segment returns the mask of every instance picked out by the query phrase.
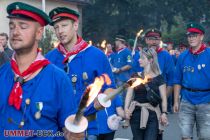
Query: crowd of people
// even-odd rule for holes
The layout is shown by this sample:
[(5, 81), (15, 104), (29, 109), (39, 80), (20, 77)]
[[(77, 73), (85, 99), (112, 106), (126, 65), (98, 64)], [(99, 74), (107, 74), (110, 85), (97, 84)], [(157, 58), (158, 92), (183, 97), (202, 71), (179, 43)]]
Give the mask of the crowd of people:
[[(144, 34), (144, 40), (146, 45), (139, 44), (134, 48), (123, 34), (116, 34), (114, 45), (106, 43), (106, 49), (100, 49), (86, 42), (82, 37), (78, 35), (79, 19), (80, 13), (72, 9), (64, 7), (57, 7), (51, 10), (49, 15), (34, 6), (20, 2), (15, 2), (8, 5), (7, 10), (9, 21), (9, 36), (5, 33), (0, 33), (0, 126), (0, 139), (11, 139), (17, 138), (22, 139), (34, 138), (39, 139), (44, 139), (38, 135), (22, 136), (9, 133), (6, 137), (4, 132), (18, 130), (45, 130), (52, 131), (52, 133), (63, 132), (63, 136), (51, 137), (46, 137), (46, 139), (95, 140), (110, 140), (114, 139), (115, 131), (119, 129), (120, 123), (125, 128), (131, 126), (133, 136), (133, 140), (163, 140), (164, 128), (168, 125), (169, 121), (167, 116), (168, 112), (179, 114), (179, 123), (183, 140), (193, 140), (193, 128), (196, 123), (198, 138), (201, 140), (210, 140), (210, 123), (210, 76), (208, 71), (210, 67), (210, 50), (203, 41), (205, 33), (205, 29), (198, 23), (189, 23), (186, 30), (188, 45), (181, 43), (175, 48), (172, 42), (165, 42), (166, 45), (161, 45), (162, 37), (162, 32), (154, 28), (148, 29)], [(116, 91), (118, 87), (123, 87), (120, 93), (111, 99), (111, 107), (103, 107), (96, 98), (84, 111), (84, 116), (88, 118), (88, 127), (85, 132), (77, 133), (70, 132), (65, 127), (64, 122), (67, 117), (76, 113), (78, 109), (81, 99), (89, 85), (94, 82), (95, 78), (104, 74), (108, 75), (112, 84), (104, 84), (99, 94), (104, 94), (108, 95)], [(51, 25), (55, 32), (56, 36), (60, 43), (52, 50), (44, 56), (38, 48), (46, 25)], [(131, 85), (140, 79), (141, 83), (135, 86)], [(8, 46), (8, 40), (10, 44), (11, 50)]]

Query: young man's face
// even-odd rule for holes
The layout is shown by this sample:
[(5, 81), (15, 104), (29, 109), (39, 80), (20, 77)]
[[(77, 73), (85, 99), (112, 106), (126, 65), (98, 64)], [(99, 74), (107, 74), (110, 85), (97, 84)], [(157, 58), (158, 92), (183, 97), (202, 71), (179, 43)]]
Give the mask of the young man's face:
[(160, 45), (161, 38), (159, 37), (146, 37), (145, 39), (145, 43), (149, 46), (147, 47), (154, 47), (155, 48)]
[(173, 44), (167, 44), (167, 49), (168, 51), (173, 50)]
[(200, 46), (200, 45), (202, 42), (204, 35), (200, 34), (191, 34), (187, 35), (188, 42), (191, 47), (196, 47)]
[(0, 36), (0, 45), (1, 45), (5, 48), (7, 45), (7, 40), (6, 36)]
[(44, 28), (40, 26), (40, 24), (34, 21), (26, 20), (15, 18), (11, 18), (9, 24), (9, 38), (11, 47), (16, 51), (20, 50), (29, 49), (33, 48), (33, 46), (35, 45), (35, 41), (37, 43), (42, 37), (43, 29)]
[(65, 19), (58, 21), (54, 23), (54, 27), (56, 35), (60, 42), (64, 45), (70, 44), (71, 43), (73, 38), (77, 35), (78, 26), (78, 22), (73, 22), (72, 20), (68, 19)]

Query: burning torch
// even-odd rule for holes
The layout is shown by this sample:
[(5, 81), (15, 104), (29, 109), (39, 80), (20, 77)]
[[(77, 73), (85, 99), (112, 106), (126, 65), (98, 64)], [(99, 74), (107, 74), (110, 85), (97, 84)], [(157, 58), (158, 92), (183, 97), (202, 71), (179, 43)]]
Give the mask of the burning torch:
[(86, 130), (88, 126), (88, 121), (84, 116), (84, 114), (85, 108), (89, 106), (94, 100), (97, 96), (99, 92), (104, 84), (105, 82), (107, 85), (111, 84), (111, 80), (109, 78), (106, 74), (101, 75), (103, 76), (97, 77), (96, 76), (94, 83), (93, 83), (87, 87), (84, 93), (80, 102), (78, 110), (76, 114), (77, 115), (72, 115), (68, 117), (67, 118), (65, 121), (65, 127), (71, 132), (76, 133), (80, 133)]
[(135, 53), (135, 50), (137, 45), (138, 37), (140, 37), (140, 36), (143, 31), (143, 29), (141, 29), (136, 35), (136, 37), (134, 43), (132, 53), (132, 57)]
[(124, 89), (129, 87), (134, 88), (139, 85), (141, 84), (145, 84), (147, 82), (147, 78), (145, 77), (144, 79), (140, 78), (132, 78), (130, 79), (125, 83), (121, 86), (114, 90), (112, 90), (114, 91), (108, 94), (109, 95), (103, 94), (99, 94), (98, 96), (98, 100), (100, 104), (104, 107), (109, 107), (111, 104), (111, 99), (113, 99), (117, 94), (121, 93)]

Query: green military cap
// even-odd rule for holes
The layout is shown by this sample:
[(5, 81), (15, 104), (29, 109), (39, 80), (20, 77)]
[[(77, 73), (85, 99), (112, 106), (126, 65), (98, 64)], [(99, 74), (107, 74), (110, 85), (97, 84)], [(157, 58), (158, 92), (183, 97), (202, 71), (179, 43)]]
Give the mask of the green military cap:
[(150, 28), (152, 29), (148, 29), (145, 33), (145, 37), (154, 37), (155, 38), (163, 36), (162, 35), (160, 30), (159, 32), (159, 30), (155, 28)]
[(135, 39), (128, 39), (128, 44), (132, 47), (133, 46), (135, 41), (133, 40)]
[(51, 25), (55, 24), (54, 23), (63, 19), (67, 19), (65, 18), (70, 19), (76, 21), (77, 21), (80, 15), (79, 12), (76, 11), (72, 9), (64, 7), (58, 7), (50, 11), (49, 16), (51, 19), (52, 20)]
[(189, 23), (187, 25), (187, 34), (194, 34), (192, 33), (200, 34), (204, 34), (205, 32), (205, 28), (200, 24), (193, 22)]
[(25, 3), (19, 2), (14, 2), (7, 6), (7, 10), (8, 16), (6, 17), (11, 18), (17, 18), (28, 19), (36, 21), (42, 26), (44, 26), (50, 23), (50, 19), (46, 13), (39, 9), (35, 7)]
[(119, 35), (121, 34), (115, 36), (115, 40), (119, 40), (125, 42), (126, 42), (126, 37), (123, 35)]

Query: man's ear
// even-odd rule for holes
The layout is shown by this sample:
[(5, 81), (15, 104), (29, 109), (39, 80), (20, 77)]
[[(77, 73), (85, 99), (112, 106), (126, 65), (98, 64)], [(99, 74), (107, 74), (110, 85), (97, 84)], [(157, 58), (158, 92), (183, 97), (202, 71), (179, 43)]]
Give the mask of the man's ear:
[(201, 41), (203, 41), (204, 37), (203, 33), (201, 36)]
[(75, 31), (78, 31), (79, 26), (79, 22), (77, 21), (76, 20), (73, 24), (73, 29), (74, 27)]
[(39, 26), (38, 28), (37, 26), (36, 36), (36, 40), (40, 41), (42, 38), (44, 30), (44, 27)]

